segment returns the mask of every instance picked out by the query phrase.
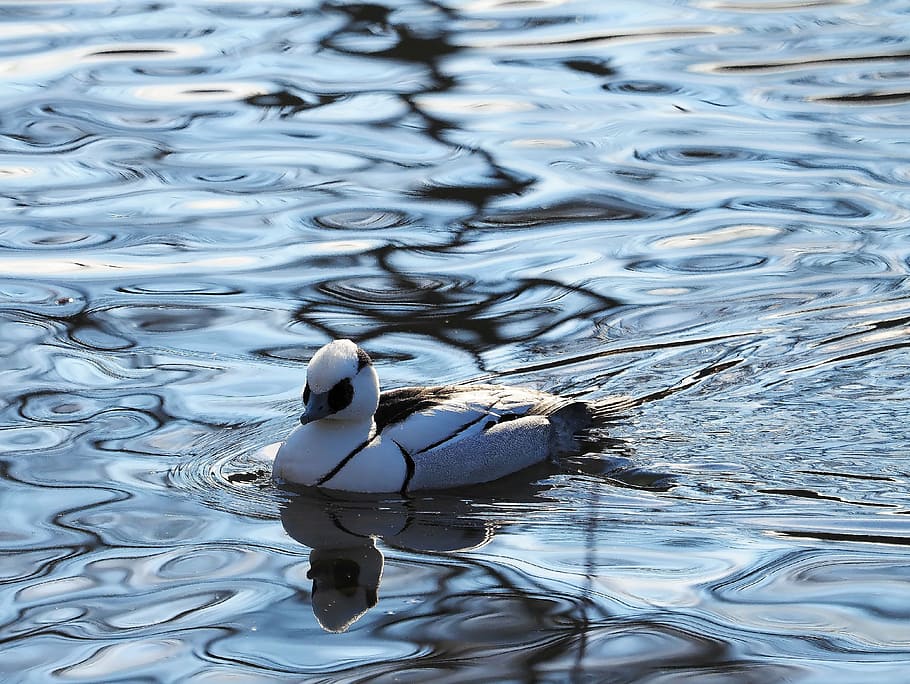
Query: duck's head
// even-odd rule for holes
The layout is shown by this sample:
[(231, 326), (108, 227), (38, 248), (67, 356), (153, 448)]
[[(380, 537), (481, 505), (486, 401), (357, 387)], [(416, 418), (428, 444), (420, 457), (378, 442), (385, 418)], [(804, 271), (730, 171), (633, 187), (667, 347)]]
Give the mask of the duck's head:
[(321, 419), (343, 421), (356, 421), (371, 420), (379, 404), (379, 386), (378, 377), (368, 354), (349, 339), (335, 340), (321, 348), (313, 355), (307, 370), (307, 382), (303, 392), (304, 413), (300, 419), (302, 425)]

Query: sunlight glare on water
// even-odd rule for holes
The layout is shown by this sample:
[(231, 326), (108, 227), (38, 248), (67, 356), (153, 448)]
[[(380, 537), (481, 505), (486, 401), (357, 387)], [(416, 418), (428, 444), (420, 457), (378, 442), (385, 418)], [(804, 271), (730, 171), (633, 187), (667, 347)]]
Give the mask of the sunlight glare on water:
[[(904, 682), (910, 669), (909, 358), (910, 335), (910, 10), (897, 0), (811, 2), (716, 0), (680, 2), (216, 2), (0, 2), (0, 401), (0, 591), (0, 680), (15, 682), (79, 681), (788, 682)], [(629, 394), (642, 404), (586, 441), (583, 453), (472, 491), (379, 500), (285, 491), (272, 484), (263, 449), (283, 439), (297, 419), (306, 361), (326, 340), (350, 336), (370, 351), (385, 387), (482, 379), (592, 398)]]

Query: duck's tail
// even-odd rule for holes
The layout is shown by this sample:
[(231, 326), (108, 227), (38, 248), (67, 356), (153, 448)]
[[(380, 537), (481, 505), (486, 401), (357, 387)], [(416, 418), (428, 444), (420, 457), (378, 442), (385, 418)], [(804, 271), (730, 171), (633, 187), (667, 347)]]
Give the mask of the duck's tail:
[(550, 413), (549, 417), (552, 428), (550, 446), (550, 451), (553, 456), (569, 454), (579, 451), (579, 434), (591, 428), (605, 425), (617, 421), (639, 404), (633, 397), (617, 396), (591, 402), (577, 401), (569, 401)]
[(585, 432), (593, 428), (604, 427), (621, 419), (642, 402), (633, 397), (616, 396), (594, 401), (570, 401), (550, 414), (550, 423), (553, 427), (550, 442), (550, 453), (555, 457), (579, 452), (581, 443), (589, 441)]
[(590, 418), (590, 423), (589, 427), (616, 422), (627, 415), (631, 410), (641, 405), (642, 400), (638, 398), (626, 395), (617, 395), (590, 402), (585, 404)]

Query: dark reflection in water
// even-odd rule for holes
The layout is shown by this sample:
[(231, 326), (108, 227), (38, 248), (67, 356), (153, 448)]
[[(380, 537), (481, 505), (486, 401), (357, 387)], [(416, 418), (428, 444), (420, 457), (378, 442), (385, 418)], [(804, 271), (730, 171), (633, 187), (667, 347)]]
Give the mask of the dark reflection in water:
[[(910, 158), (907, 153), (910, 16), (901, 2), (749, 3), (454, 2), (294, 3), (24, 3), (0, 5), (0, 495), (5, 516), (0, 535), (0, 678), (4, 681), (654, 681), (838, 682), (903, 681), (910, 666), (908, 393)], [(584, 454), (486, 490), (380, 503), (278, 491), (270, 481), (267, 453), (292, 427), (307, 359), (329, 337), (352, 336), (370, 349), (385, 386), (480, 379), (523, 384), (587, 398), (630, 395), (638, 406), (619, 422), (588, 440)]]
[[(419, 553), (449, 554), (473, 551), (486, 545), (500, 526), (508, 524), (502, 514), (491, 510), (504, 503), (511, 507), (533, 507), (552, 488), (536, 483), (536, 479), (546, 475), (550, 466), (541, 466), (500, 481), (472, 488), (470, 492), (437, 493), (429, 496), (393, 499), (341, 494), (307, 489), (282, 502), (280, 506), (282, 524), (288, 535), (310, 549), (308, 579), (312, 580), (310, 595), (312, 609), (320, 625), (330, 632), (343, 632), (378, 603), (384, 557), (376, 545), (377, 540), (397, 550)], [(605, 455), (601, 458), (576, 457), (563, 464), (564, 472), (596, 477), (613, 486), (654, 491), (667, 491), (671, 485), (666, 474), (641, 471), (626, 457)], [(588, 536), (586, 554), (594, 553), (597, 540)], [(591, 565), (585, 569), (589, 579), (593, 579), (595, 568)], [(612, 451), (623, 449), (621, 443), (606, 447)], [(228, 476), (233, 482), (249, 478)], [(521, 588), (511, 587), (519, 595)]]
[(372, 499), (346, 500), (314, 493), (291, 498), (281, 509), (282, 526), (291, 537), (310, 547), (308, 579), (312, 580), (311, 598), (313, 610), (320, 624), (329, 631), (343, 631), (377, 603), (384, 556), (375, 546), (377, 536), (388, 544), (417, 551), (460, 551), (483, 546), (493, 532), (486, 522), (466, 516), (472, 511), (469, 503), (456, 498), (441, 497), (429, 500), (388, 501)]

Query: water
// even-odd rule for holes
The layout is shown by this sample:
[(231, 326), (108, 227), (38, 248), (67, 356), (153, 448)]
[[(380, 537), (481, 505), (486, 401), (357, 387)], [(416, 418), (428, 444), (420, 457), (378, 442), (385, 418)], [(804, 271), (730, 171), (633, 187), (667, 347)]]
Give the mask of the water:
[[(811, 682), (906, 681), (910, 668), (910, 438), (910, 295), (910, 14), (904, 2), (519, 2), (257, 3), (200, 1), (188, 3), (92, 2), (0, 3), (0, 349), (4, 393), (0, 398), (0, 553), (0, 671), (5, 682), (67, 681)], [(257, 453), (291, 429), (308, 356), (329, 338), (353, 336), (371, 352), (386, 386), (477, 378), (596, 398), (627, 393), (645, 401), (573, 459), (474, 492), (378, 502), (294, 494), (274, 488)]]

